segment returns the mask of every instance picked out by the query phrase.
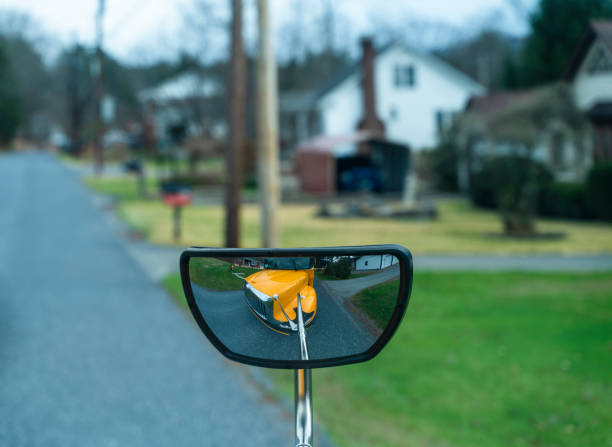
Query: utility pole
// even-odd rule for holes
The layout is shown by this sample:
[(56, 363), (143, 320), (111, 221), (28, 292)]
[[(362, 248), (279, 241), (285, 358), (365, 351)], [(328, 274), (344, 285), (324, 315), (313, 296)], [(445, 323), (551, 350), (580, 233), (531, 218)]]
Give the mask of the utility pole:
[(278, 246), (277, 214), (280, 200), (280, 190), (279, 186), (280, 178), (278, 138), (278, 110), (276, 65), (270, 28), (269, 5), (268, 0), (258, 0), (258, 42), (259, 52), (257, 62), (257, 136), (259, 193), (262, 213), (261, 228), (262, 246), (267, 247), (274, 247)]
[(246, 77), (246, 64), (242, 34), (242, 0), (232, 0), (231, 47), (231, 67), (229, 91), (230, 100), (229, 111), (229, 121), (230, 135), (226, 163), (226, 200), (225, 243), (226, 247), (238, 247), (240, 239), (240, 212), (243, 163), (242, 153), (244, 148), (245, 133)]
[(103, 58), (103, 52), (102, 48), (103, 42), (103, 19), (105, 11), (105, 0), (98, 0), (98, 10), (95, 17), (96, 33), (96, 51), (93, 74), (95, 78), (95, 115), (96, 121), (95, 126), (94, 149), (94, 161), (95, 171), (98, 175), (102, 172), (104, 165), (103, 143), (104, 127), (102, 112), (102, 102), (104, 95), (104, 81)]

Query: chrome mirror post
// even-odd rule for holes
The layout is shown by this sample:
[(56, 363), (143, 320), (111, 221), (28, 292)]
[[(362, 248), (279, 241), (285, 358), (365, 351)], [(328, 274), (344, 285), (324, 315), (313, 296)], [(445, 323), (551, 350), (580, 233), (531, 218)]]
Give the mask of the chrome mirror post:
[[(296, 447), (312, 447), (313, 420), (312, 411), (312, 376), (311, 369), (299, 369), (294, 371), (295, 395), (295, 416), (296, 438)], [(301, 302), (301, 296), (298, 292), (297, 301), (297, 316), (301, 355), (302, 360), (309, 360), (305, 329), (303, 320)]]
[(312, 388), (312, 378), (311, 369), (294, 370), (295, 394), (295, 413), (296, 447), (312, 447), (313, 431), (312, 402), (312, 398), (311, 394)]

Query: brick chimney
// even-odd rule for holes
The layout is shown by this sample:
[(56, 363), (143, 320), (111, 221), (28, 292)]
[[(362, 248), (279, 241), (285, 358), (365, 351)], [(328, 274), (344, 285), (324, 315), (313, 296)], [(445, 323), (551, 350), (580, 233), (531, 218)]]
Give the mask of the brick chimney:
[(372, 131), (382, 138), (385, 132), (384, 123), (378, 117), (376, 113), (376, 98), (374, 72), (374, 51), (372, 39), (368, 37), (361, 38), (362, 54), (361, 70), (362, 76), (361, 84), (362, 86), (363, 108), (363, 116), (358, 125), (358, 130), (367, 130)]

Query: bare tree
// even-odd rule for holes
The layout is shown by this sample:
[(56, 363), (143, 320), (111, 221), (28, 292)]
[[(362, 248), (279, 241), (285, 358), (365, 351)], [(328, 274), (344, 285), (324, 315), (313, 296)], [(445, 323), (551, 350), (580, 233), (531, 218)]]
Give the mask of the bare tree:
[(229, 88), (230, 98), (229, 123), (230, 131), (230, 143), (227, 154), (226, 172), (227, 171), (226, 199), (225, 246), (230, 247), (238, 247), (240, 240), (240, 192), (242, 184), (242, 153), (244, 148), (246, 120), (245, 114), (246, 110), (246, 62), (242, 32), (242, 0), (232, 0), (231, 47), (231, 71)]
[(77, 43), (68, 51), (64, 55), (60, 67), (59, 78), (64, 80), (65, 86), (66, 101), (70, 139), (70, 149), (73, 154), (77, 155), (81, 153), (83, 148), (83, 130), (86, 118), (87, 109), (92, 99), (93, 85), (90, 73), (91, 56), (87, 52), (84, 47)]

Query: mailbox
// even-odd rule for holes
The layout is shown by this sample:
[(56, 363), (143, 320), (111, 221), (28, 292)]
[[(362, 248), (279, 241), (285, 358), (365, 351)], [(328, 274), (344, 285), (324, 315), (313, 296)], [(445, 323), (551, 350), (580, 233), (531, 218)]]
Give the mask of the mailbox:
[(124, 170), (129, 173), (140, 174), (142, 171), (142, 164), (140, 160), (136, 159), (132, 159), (124, 163), (123, 166)]
[(177, 182), (163, 182), (160, 186), (161, 193), (164, 203), (173, 208), (173, 231), (174, 239), (177, 243), (180, 239), (181, 233), (181, 224), (182, 208), (190, 204), (192, 200), (191, 189), (187, 185)]
[(184, 193), (174, 193), (164, 195), (163, 198), (164, 203), (170, 206), (177, 207), (182, 207), (191, 204), (191, 194), (182, 192)]

